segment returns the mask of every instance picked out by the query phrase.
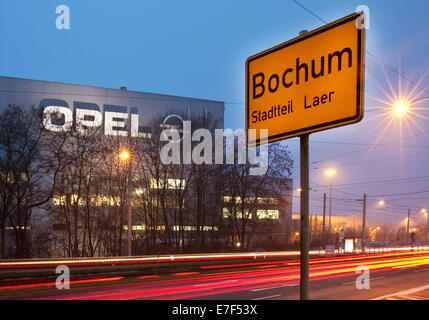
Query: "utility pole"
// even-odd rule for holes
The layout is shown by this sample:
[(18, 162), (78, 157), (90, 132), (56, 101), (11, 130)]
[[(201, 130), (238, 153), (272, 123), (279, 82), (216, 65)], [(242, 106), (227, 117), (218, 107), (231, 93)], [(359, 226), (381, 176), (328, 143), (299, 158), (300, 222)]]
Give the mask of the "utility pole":
[(331, 216), (332, 200), (332, 179), (331, 177), (330, 184), (330, 189), (329, 206), (329, 220), (328, 231), (328, 235), (330, 238), (331, 230)]
[(389, 238), (388, 240), (389, 230), (390, 226), (388, 225), (386, 225), (386, 247), (388, 246), (388, 242)]
[(409, 234), (410, 218), (410, 209), (408, 209), (408, 213), (407, 224), (407, 245), (408, 245), (410, 241), (409, 240), (409, 235), (411, 234)]
[(364, 193), (363, 198), (363, 212), (362, 229), (362, 253), (365, 253), (366, 249), (366, 193)]
[(353, 237), (355, 237), (355, 214), (353, 211), (352, 218), (352, 223), (353, 233)]
[(323, 225), (322, 229), (323, 245), (323, 249), (326, 249), (326, 235), (325, 224), (326, 206), (326, 193), (324, 193), (323, 206), (323, 220), (322, 225)]
[(425, 244), (429, 243), (428, 242), (428, 215), (426, 212), (425, 216), (426, 220), (426, 226), (425, 230), (426, 228), (425, 237)]

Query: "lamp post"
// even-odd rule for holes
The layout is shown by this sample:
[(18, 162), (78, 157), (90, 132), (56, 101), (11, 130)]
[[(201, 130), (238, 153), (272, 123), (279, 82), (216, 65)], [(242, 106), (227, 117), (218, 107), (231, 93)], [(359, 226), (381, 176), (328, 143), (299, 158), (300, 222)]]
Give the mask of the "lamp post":
[(406, 230), (407, 234), (407, 245), (409, 245), (409, 239), (410, 235), (409, 231), (410, 223), (410, 209), (408, 209), (408, 216), (406, 220), (407, 224)]
[(130, 152), (126, 150), (123, 150), (119, 155), (120, 159), (127, 162), (128, 164), (128, 171), (127, 192), (127, 220), (128, 224), (127, 229), (127, 255), (131, 257), (131, 250), (132, 228), (132, 224), (131, 203), (131, 195), (132, 191), (131, 184), (132, 175), (131, 168)]
[(425, 208), (423, 208), (422, 210), (421, 208), (421, 213), (423, 213), (425, 218), (425, 228), (424, 226), (425, 232), (425, 243), (427, 243), (428, 227), (428, 214)]
[(428, 227), (428, 213), (426, 212), (424, 213), (426, 221), (425, 230), (425, 243), (427, 243)]
[[(378, 204), (379, 210), (387, 210), (382, 208), (383, 207), (384, 207), (386, 203), (385, 202), (382, 198), (381, 200), (379, 200), (377, 204)], [(389, 227), (390, 226), (386, 225), (385, 230), (386, 234), (385, 243), (386, 247), (388, 244), (388, 239)]]
[(331, 231), (331, 222), (332, 204), (332, 178), (335, 174), (337, 172), (333, 169), (328, 169), (327, 171), (326, 169), (326, 174), (330, 179), (330, 188), (329, 205), (329, 216), (328, 231), (328, 235), (330, 235)]

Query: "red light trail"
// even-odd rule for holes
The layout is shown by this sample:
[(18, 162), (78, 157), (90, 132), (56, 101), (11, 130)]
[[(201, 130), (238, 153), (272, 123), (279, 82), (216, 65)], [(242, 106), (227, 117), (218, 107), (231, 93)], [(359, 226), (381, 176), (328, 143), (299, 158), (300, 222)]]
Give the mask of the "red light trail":
[[(279, 286), (294, 286), (299, 284), (299, 265), (295, 265), (288, 261), (281, 265), (278, 261), (275, 265), (253, 270), (223, 272), (218, 274), (200, 275), (191, 278), (183, 279), (163, 280), (152, 282), (134, 283), (125, 291), (116, 285), (108, 291), (76, 294), (58, 297), (60, 299), (89, 299), (94, 300), (103, 299), (186, 299), (249, 290), (255, 290)], [(314, 281), (356, 275), (355, 271), (358, 266), (364, 265), (369, 268), (371, 272), (377, 272), (418, 266), (429, 265), (429, 251), (417, 252), (390, 253), (370, 255), (341, 256), (333, 258), (321, 258), (311, 260), (310, 269), (310, 281)], [(194, 272), (174, 274), (178, 276), (189, 275)]]

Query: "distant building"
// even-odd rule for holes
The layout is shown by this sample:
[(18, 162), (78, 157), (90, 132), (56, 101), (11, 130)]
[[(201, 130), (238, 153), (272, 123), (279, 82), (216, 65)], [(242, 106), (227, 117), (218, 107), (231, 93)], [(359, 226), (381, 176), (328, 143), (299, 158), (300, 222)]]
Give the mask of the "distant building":
[[(344, 230), (344, 237), (354, 238), (355, 237), (361, 237), (362, 233), (362, 217), (355, 215), (331, 215), (331, 240), (335, 239), (335, 235), (340, 236), (342, 230)], [(318, 245), (322, 242), (323, 234), (323, 215), (309, 214), (309, 221), (310, 239), (313, 243)], [(291, 241), (299, 242), (300, 224), (300, 214), (292, 214), (292, 220), (293, 230), (291, 233)], [(328, 235), (329, 225), (329, 213), (325, 217), (325, 231)], [(369, 228), (369, 221), (367, 217), (366, 224), (367, 228)]]
[[(335, 233), (343, 229), (350, 233), (360, 234), (362, 231), (362, 217), (354, 215), (331, 215), (331, 232)], [(322, 232), (323, 228), (323, 215), (315, 215), (310, 214), (309, 217), (310, 226), (312, 233), (317, 233)], [(329, 225), (329, 214), (325, 216), (325, 230), (328, 231)], [(300, 214), (293, 214), (292, 219), (300, 221)], [(368, 226), (369, 221), (367, 217), (366, 224)]]
[[(292, 223), (292, 197), (293, 183), (292, 179), (284, 179), (285, 188), (281, 190), (276, 190), (280, 195), (279, 197), (267, 196), (255, 198), (256, 197), (248, 197), (244, 199), (244, 204), (240, 197), (223, 196), (223, 218), (228, 221), (234, 214), (237, 221), (245, 219), (247, 220), (246, 228), (250, 231), (249, 248), (259, 249), (279, 250), (283, 250), (287, 249), (290, 242), (290, 235)], [(233, 239), (236, 244), (241, 245), (239, 238)]]

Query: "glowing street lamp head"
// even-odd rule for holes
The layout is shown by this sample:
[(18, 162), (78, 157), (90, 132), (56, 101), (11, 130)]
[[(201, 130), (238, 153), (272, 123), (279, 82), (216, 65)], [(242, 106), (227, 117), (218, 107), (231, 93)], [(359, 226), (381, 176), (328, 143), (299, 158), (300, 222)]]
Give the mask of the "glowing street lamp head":
[(378, 203), (378, 205), (383, 206), (385, 203), (385, 201), (383, 200), (379, 200)]
[(123, 160), (128, 160), (130, 156), (130, 153), (126, 150), (122, 151), (119, 155), (120, 159)]
[(298, 189), (297, 187), (297, 192), (301, 192), (302, 190), (302, 188), (300, 186)]
[(334, 169), (329, 169), (327, 170), (326, 171), (326, 176), (327, 174), (330, 178), (331, 177), (336, 174), (336, 170)]
[(405, 102), (401, 101), (399, 101), (394, 104), (393, 109), (395, 113), (397, 116), (401, 116), (407, 112), (409, 108), (409, 104)]

